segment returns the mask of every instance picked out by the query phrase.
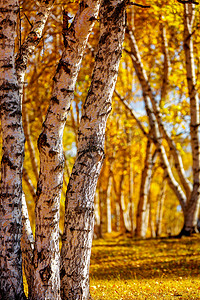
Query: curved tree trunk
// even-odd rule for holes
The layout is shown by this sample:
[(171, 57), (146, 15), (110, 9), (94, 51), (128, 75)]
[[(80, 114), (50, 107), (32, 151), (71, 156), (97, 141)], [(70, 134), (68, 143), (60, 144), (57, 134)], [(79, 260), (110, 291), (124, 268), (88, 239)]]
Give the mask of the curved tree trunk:
[(100, 1), (84, 0), (79, 4), (79, 9), (71, 26), (68, 29), (68, 16), (66, 11), (64, 11), (63, 20), (63, 34), (65, 47), (54, 78), (54, 82), (53, 93), (42, 130), (38, 142), (38, 146), (40, 154), (40, 171), (37, 189), (36, 206), (35, 210), (36, 216), (35, 249), (34, 250), (34, 269), (31, 299), (52, 299), (56, 300), (60, 299), (60, 263), (59, 240), (59, 219), (60, 199), (63, 182), (64, 161), (62, 140), (65, 123), (73, 97), (75, 85), (84, 52), (88, 38), (98, 14)]
[(15, 36), (16, 32), (17, 16), (19, 9), (18, 1), (14, 0), (6, 0), (0, 2), (0, 90), (1, 112), (1, 121), (3, 145), (2, 149), (1, 174), (0, 214), (0, 300), (9, 299), (15, 300), (20, 299), (26, 299), (23, 289), (22, 268), (22, 259), (20, 243), (22, 231), (22, 175), (24, 151), (24, 135), (22, 125), (22, 117), (19, 90), (16, 74), (14, 58)]
[(97, 182), (104, 158), (104, 154), (105, 128), (108, 115), (111, 110), (111, 100), (117, 78), (119, 63), (121, 57), (125, 26), (125, 2), (121, 0), (113, 1), (103, 0), (100, 11), (100, 38), (98, 52), (96, 56), (91, 85), (84, 105), (78, 136), (78, 149), (77, 156), (67, 190), (66, 201), (65, 227), (62, 241), (61, 262), (61, 295), (63, 299), (89, 299), (89, 267), (93, 233), (94, 213), (94, 196)]

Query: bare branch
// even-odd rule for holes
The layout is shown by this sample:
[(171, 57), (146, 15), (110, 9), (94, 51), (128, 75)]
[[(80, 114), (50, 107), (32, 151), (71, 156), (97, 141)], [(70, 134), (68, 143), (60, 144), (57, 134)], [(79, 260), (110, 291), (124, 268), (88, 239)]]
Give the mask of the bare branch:
[(150, 8), (150, 6), (148, 5), (144, 5), (133, 2), (128, 2), (128, 5), (132, 5), (143, 8)]

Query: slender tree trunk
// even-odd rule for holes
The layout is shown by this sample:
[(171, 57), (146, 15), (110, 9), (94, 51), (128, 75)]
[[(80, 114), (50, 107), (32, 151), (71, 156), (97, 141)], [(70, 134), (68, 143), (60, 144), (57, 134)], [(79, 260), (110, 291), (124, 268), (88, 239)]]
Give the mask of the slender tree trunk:
[(73, 22), (69, 29), (67, 20), (68, 16), (66, 11), (64, 11), (63, 20), (63, 35), (65, 48), (61, 59), (58, 65), (54, 81), (53, 93), (41, 134), (38, 140), (38, 147), (40, 154), (40, 171), (37, 189), (36, 208), (35, 207), (36, 219), (35, 248), (34, 251), (34, 269), (31, 299), (60, 299), (60, 263), (59, 240), (59, 219), (60, 199), (63, 182), (63, 178), (64, 160), (62, 142), (63, 133), (66, 120), (73, 97), (75, 85), (86, 44), (99, 10), (99, 1), (85, 0), (80, 3), (78, 11)]
[(155, 238), (156, 237), (156, 233), (155, 230), (153, 217), (152, 212), (152, 204), (151, 197), (151, 193), (149, 193), (148, 202), (149, 218), (149, 223), (151, 238)]
[(103, 238), (103, 231), (104, 223), (103, 214), (104, 216), (103, 211), (103, 200), (102, 202), (103, 198), (103, 190), (101, 186), (100, 185), (99, 192), (99, 197), (100, 213), (100, 236), (98, 237)]
[(146, 237), (149, 215), (149, 205), (148, 200), (150, 189), (151, 182), (152, 178), (152, 172), (156, 157), (156, 153), (155, 152), (153, 156), (152, 154), (152, 150), (153, 146), (152, 141), (148, 140), (146, 148), (146, 152), (145, 163), (144, 168), (142, 174), (140, 192), (140, 197), (137, 210), (136, 231), (136, 236), (144, 238)]
[(199, 127), (200, 123), (199, 112), (199, 98), (198, 93), (196, 89), (195, 70), (194, 58), (193, 53), (193, 39), (192, 41), (193, 24), (195, 13), (195, 5), (191, 4), (184, 4), (184, 47), (186, 63), (187, 80), (189, 97), (190, 97), (190, 118), (191, 116), (190, 125), (191, 145), (192, 149), (193, 165), (193, 189), (190, 197), (187, 202), (186, 208), (184, 214), (185, 219), (184, 223), (184, 227), (181, 233), (188, 235), (193, 232), (197, 232), (197, 223), (199, 206), (200, 198), (200, 138)]
[(96, 190), (94, 204), (94, 212), (95, 216), (94, 231), (94, 238), (99, 238), (100, 236), (100, 203), (99, 194), (99, 190)]
[(25, 274), (27, 281), (29, 293), (31, 291), (32, 285), (31, 287), (32, 282), (31, 277), (32, 277), (33, 267), (32, 263), (33, 261), (34, 240), (34, 239), (29, 219), (27, 206), (26, 202), (25, 195), (23, 192), (22, 201), (22, 237), (21, 242), (22, 256), (23, 266)]
[(23, 289), (22, 268), (22, 259), (20, 243), (22, 232), (22, 175), (24, 151), (24, 135), (22, 125), (22, 119), (21, 106), (19, 92), (19, 86), (17, 80), (15, 68), (14, 55), (15, 40), (17, 19), (17, 15), (19, 11), (19, 5), (17, 0), (6, 0), (0, 2), (0, 82), (1, 121), (3, 145), (2, 148), (1, 174), (0, 214), (0, 299), (4, 300), (9, 299), (15, 300), (20, 299), (26, 299)]
[[(133, 32), (129, 30), (129, 35), (131, 47), (131, 57), (139, 80), (143, 91), (143, 96), (151, 130), (152, 130), (153, 140), (161, 157), (161, 161), (163, 169), (167, 172), (167, 178), (170, 186), (174, 192), (180, 202), (183, 212), (185, 213), (187, 197), (191, 195), (191, 184), (186, 177), (183, 167), (181, 156), (178, 152), (174, 143), (166, 131), (162, 122), (161, 116), (158, 105), (157, 105), (152, 92), (150, 85), (148, 81), (147, 75), (144, 69), (139, 52), (135, 38)], [(160, 130), (167, 141), (172, 152), (173, 157), (175, 161), (176, 167), (177, 172), (185, 190), (186, 194), (183, 191), (181, 187), (173, 175), (166, 153), (164, 146), (162, 144), (162, 139), (160, 134)]]
[(156, 221), (156, 237), (159, 237), (161, 235), (162, 231), (162, 227), (163, 211), (164, 202), (165, 198), (166, 184), (166, 175), (165, 173), (163, 180), (160, 192), (158, 196), (157, 203)]
[(134, 217), (134, 204), (133, 200), (134, 190), (134, 182), (133, 169), (132, 164), (130, 159), (130, 166), (129, 183), (129, 196), (130, 210), (130, 214), (131, 230), (131, 236), (133, 237), (135, 232)]
[(127, 232), (126, 231), (126, 229), (124, 217), (124, 208), (125, 210), (124, 203), (124, 194), (123, 190), (124, 184), (124, 174), (122, 174), (120, 180), (119, 185), (119, 189), (117, 195), (118, 201), (119, 213), (119, 217), (120, 231), (123, 233)]
[(116, 231), (119, 232), (120, 232), (120, 207), (118, 202), (116, 202), (115, 207), (115, 213), (116, 217), (115, 215), (115, 221)]
[(168, 43), (166, 35), (166, 29), (163, 20), (163, 18), (162, 18), (160, 27), (161, 29), (161, 33), (162, 45), (164, 57), (163, 73), (163, 77), (161, 89), (161, 98), (160, 103), (163, 103), (165, 100), (166, 102), (168, 88), (169, 82), (169, 71), (170, 65), (169, 52)]
[(105, 127), (108, 115), (111, 110), (111, 101), (118, 73), (119, 62), (121, 57), (125, 26), (125, 2), (121, 0), (113, 1), (103, 0), (100, 11), (100, 37), (98, 51), (95, 62), (91, 85), (83, 109), (83, 114), (81, 119), (78, 137), (78, 147), (77, 156), (67, 190), (66, 201), (65, 227), (62, 241), (61, 262), (61, 294), (63, 299), (89, 299), (89, 267), (92, 242), (94, 218), (94, 196), (97, 182), (104, 158)]
[[(131, 236), (133, 237), (135, 232), (134, 217), (134, 204), (133, 200), (134, 194), (134, 177), (133, 172), (132, 155), (132, 149), (131, 145), (132, 135), (131, 129), (129, 129), (127, 133), (127, 137), (128, 153), (129, 175), (129, 197), (130, 215), (130, 228)], [(127, 120), (128, 118), (128, 111), (127, 113)]]
[(107, 193), (105, 194), (107, 194), (106, 201), (107, 218), (107, 232), (110, 233), (112, 232), (112, 220), (111, 203), (111, 198), (112, 182), (112, 175), (110, 174), (108, 181)]

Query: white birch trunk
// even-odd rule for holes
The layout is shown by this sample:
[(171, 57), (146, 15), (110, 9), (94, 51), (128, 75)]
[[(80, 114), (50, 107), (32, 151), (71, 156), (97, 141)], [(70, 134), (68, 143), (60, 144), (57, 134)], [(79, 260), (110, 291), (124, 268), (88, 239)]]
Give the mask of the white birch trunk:
[[(128, 31), (131, 48), (131, 56), (135, 69), (143, 91), (144, 98), (149, 98), (150, 101), (152, 105), (152, 109), (150, 104), (148, 109), (154, 119), (156, 118), (155, 122), (154, 122), (158, 128), (160, 132), (166, 140), (171, 150), (172, 155), (173, 155), (176, 166), (176, 169), (178, 173), (181, 182), (185, 190), (187, 197), (187, 199), (190, 195), (192, 190), (192, 186), (185, 174), (185, 169), (184, 171), (182, 159), (178, 151), (174, 142), (170, 137), (166, 130), (162, 121), (162, 118), (159, 107), (155, 99), (150, 85), (148, 79), (147, 75), (143, 67), (143, 66), (137, 45), (134, 35), (134, 33), (130, 30)], [(177, 196), (177, 185), (175, 189), (175, 191)], [(171, 187), (173, 187), (173, 183), (171, 183)], [(153, 114), (155, 114), (155, 117), (153, 117)], [(179, 201), (181, 198), (180, 196)], [(172, 182), (174, 181), (173, 179)]]
[(100, 236), (100, 220), (101, 222), (100, 215), (100, 203), (99, 194), (99, 190), (97, 190), (95, 194), (94, 207), (95, 222), (94, 227), (94, 238), (99, 238)]
[(28, 60), (30, 56), (34, 51), (36, 47), (40, 41), (41, 40), (44, 28), (45, 25), (50, 13), (54, 0), (38, 0), (37, 2), (38, 8), (38, 12), (36, 15), (35, 21), (33, 26), (25, 41), (19, 50), (17, 54), (15, 62), (19, 87), (20, 89), (21, 103), (22, 101), (23, 95), (23, 91), (24, 79), (27, 66)]
[(196, 87), (195, 65), (194, 61), (193, 50), (193, 42), (192, 37), (193, 27), (193, 23), (195, 15), (195, 4), (184, 4), (184, 48), (186, 64), (187, 80), (188, 88), (188, 92), (190, 100), (190, 131), (192, 152), (193, 162), (193, 168), (192, 166), (193, 174), (193, 189), (191, 195), (188, 199), (186, 209), (184, 213), (185, 219), (184, 229), (183, 227), (182, 233), (189, 234), (197, 231), (197, 223), (198, 213), (200, 198), (200, 138), (199, 127), (200, 123), (199, 112), (199, 98)]
[(116, 231), (119, 232), (120, 230), (120, 207), (118, 202), (116, 202), (115, 207), (115, 213), (116, 227)]
[(187, 195), (191, 195), (191, 185), (187, 179), (183, 168), (182, 161), (181, 157), (176, 148), (174, 143), (168, 135), (164, 128), (161, 118), (161, 116), (158, 105), (157, 105), (147, 78), (147, 75), (144, 69), (139, 52), (135, 38), (132, 31), (129, 30), (129, 34), (132, 52), (131, 56), (137, 75), (142, 87), (145, 104), (146, 109), (149, 120), (150, 126), (153, 136), (153, 140), (160, 154), (162, 161), (162, 165), (163, 169), (168, 173), (167, 178), (170, 186), (179, 200), (182, 208), (183, 212), (185, 212), (187, 198), (179, 184), (175, 179), (172, 172), (165, 150), (162, 144), (162, 140), (160, 135), (160, 131), (162, 132), (168, 143), (172, 152), (177, 168), (178, 173), (181, 181), (185, 189)]
[(164, 174), (163, 180), (160, 193), (159, 193), (157, 201), (157, 205), (156, 220), (156, 237), (158, 237), (160, 236), (162, 232), (162, 228), (163, 212), (164, 202), (165, 198), (166, 186), (166, 174)]
[(162, 17), (161, 26), (160, 24), (161, 30), (162, 45), (164, 57), (163, 73), (163, 77), (161, 91), (161, 98), (160, 102), (162, 102), (166, 101), (167, 94), (169, 82), (169, 75), (170, 61), (169, 56), (168, 43), (166, 35), (166, 29), (164, 24), (163, 23), (163, 19)]
[[(38, 146), (40, 153), (40, 171), (37, 189), (36, 208), (36, 227), (34, 257), (34, 269), (31, 299), (60, 299), (60, 264), (59, 241), (59, 210), (63, 179), (64, 160), (63, 153), (62, 140), (65, 123), (73, 97), (76, 80), (88, 38), (93, 26), (95, 19), (97, 18), (100, 1), (85, 0), (80, 3), (79, 9), (69, 29), (66, 23), (64, 23), (63, 31), (65, 48), (61, 59), (58, 65), (54, 81), (53, 93), (42, 131), (38, 140)], [(68, 17), (64, 11), (64, 18)]]
[(100, 228), (99, 232), (100, 230), (99, 237), (102, 238), (103, 238), (103, 230), (104, 222), (103, 215), (104, 217), (103, 210), (103, 200), (102, 202), (103, 196), (103, 190), (101, 186), (99, 188), (99, 198), (100, 214)]
[(112, 182), (112, 175), (110, 174), (108, 181), (107, 193), (106, 202), (107, 218), (107, 232), (110, 233), (112, 232), (112, 222), (111, 205), (111, 198)]
[(117, 78), (119, 63), (121, 57), (125, 26), (125, 4), (123, 0), (111, 1), (102, 0), (100, 14), (100, 38), (98, 52), (96, 56), (91, 85), (83, 109), (78, 136), (78, 151), (77, 156), (69, 183), (66, 198), (66, 214), (61, 255), (61, 294), (63, 299), (89, 299), (89, 267), (93, 233), (94, 213), (94, 196), (97, 182), (104, 157), (104, 148), (106, 120), (111, 109), (111, 100)]
[(22, 199), (22, 235), (21, 242), (22, 256), (23, 266), (28, 286), (28, 290), (30, 291), (32, 287), (31, 285), (32, 281), (31, 279), (33, 270), (33, 264), (32, 266), (33, 257), (34, 243), (34, 239), (30, 223), (26, 201), (24, 193), (23, 192)]
[(152, 204), (150, 194), (149, 192), (148, 207), (149, 205), (149, 224), (150, 228), (151, 238), (155, 238), (156, 236), (154, 224), (154, 221), (152, 217)]
[(137, 213), (136, 232), (136, 236), (144, 238), (146, 237), (147, 229), (148, 228), (149, 210), (148, 198), (149, 196), (150, 188), (152, 177), (152, 173), (153, 167), (155, 162), (156, 154), (152, 155), (152, 149), (153, 145), (151, 141), (149, 140), (148, 140), (146, 148), (146, 154), (144, 168), (142, 174), (140, 190), (140, 198), (138, 204)]
[(22, 125), (22, 119), (21, 106), (19, 92), (19, 86), (17, 80), (15, 68), (14, 55), (15, 37), (16, 33), (17, 15), (19, 11), (19, 5), (17, 0), (6, 0), (0, 2), (0, 90), (1, 112), (1, 121), (3, 145), (2, 150), (1, 173), (0, 215), (0, 300), (9, 299), (26, 299), (23, 289), (22, 268), (22, 259), (20, 243), (22, 230), (22, 205), (21, 201), (22, 193), (22, 174), (24, 151), (24, 137)]

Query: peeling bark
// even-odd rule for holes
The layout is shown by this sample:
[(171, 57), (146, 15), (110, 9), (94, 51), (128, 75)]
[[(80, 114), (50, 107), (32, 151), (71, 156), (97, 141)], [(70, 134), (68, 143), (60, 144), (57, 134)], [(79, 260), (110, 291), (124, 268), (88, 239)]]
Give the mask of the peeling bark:
[[(62, 140), (64, 128), (67, 116), (69, 112), (71, 101), (73, 97), (75, 85), (84, 52), (88, 38), (98, 14), (100, 1), (85, 0), (80, 3), (78, 11), (73, 22), (69, 28), (64, 21), (63, 34), (65, 47), (54, 77), (54, 84), (52, 97), (38, 142), (38, 147), (40, 154), (40, 171), (37, 189), (36, 206), (35, 210), (36, 216), (36, 227), (34, 257), (34, 269), (31, 299), (60, 299), (60, 264), (59, 241), (59, 219), (60, 199), (63, 183), (64, 158), (63, 153)], [(66, 21), (66, 12), (64, 12), (65, 16)]]
[(21, 201), (22, 193), (22, 174), (24, 151), (24, 135), (22, 126), (21, 107), (19, 92), (19, 86), (17, 80), (14, 61), (14, 52), (17, 17), (19, 9), (18, 1), (12, 0), (0, 1), (0, 92), (1, 114), (2, 137), (3, 141), (2, 151), (1, 172), (0, 214), (0, 299), (4, 300), (9, 299), (15, 300), (20, 299), (26, 299), (23, 289), (22, 268), (22, 259), (20, 243), (22, 231), (22, 205)]
[(108, 115), (111, 110), (111, 100), (117, 78), (119, 63), (121, 57), (125, 26), (125, 2), (121, 0), (113, 1), (109, 1), (103, 0), (100, 11), (100, 37), (98, 51), (96, 56), (94, 69), (91, 84), (84, 106), (78, 134), (78, 151), (77, 156), (67, 190), (66, 201), (65, 225), (62, 243), (61, 260), (61, 294), (63, 299), (89, 299), (89, 267), (93, 233), (94, 213), (94, 196), (97, 182), (104, 158), (105, 127)]
[(34, 51), (36, 47), (39, 43), (42, 37), (44, 27), (49, 16), (54, 0), (38, 0), (37, 2), (38, 8), (38, 12), (36, 16), (34, 24), (25, 41), (21, 46), (18, 53), (17, 54), (15, 62), (17, 74), (18, 81), (21, 100), (22, 102), (23, 95), (23, 91), (24, 79), (28, 61), (29, 58)]

